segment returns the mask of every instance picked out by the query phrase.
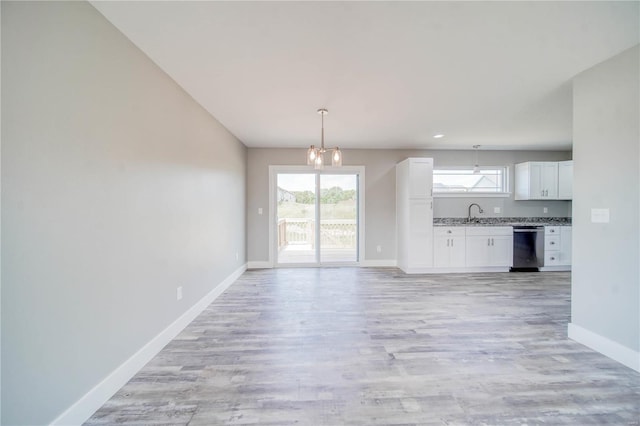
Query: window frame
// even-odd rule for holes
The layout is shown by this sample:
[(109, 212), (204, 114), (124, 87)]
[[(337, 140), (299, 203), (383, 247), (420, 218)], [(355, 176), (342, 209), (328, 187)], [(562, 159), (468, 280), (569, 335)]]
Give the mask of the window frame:
[[(488, 198), (492, 197), (497, 198), (505, 198), (511, 196), (510, 185), (510, 167), (506, 165), (502, 165), (498, 166), (480, 166), (479, 170), (490, 170), (503, 169), (503, 180), (504, 182), (502, 191), (494, 192), (483, 191), (471, 192), (445, 192), (433, 190), (433, 198)], [(438, 170), (473, 170), (473, 166), (442, 166), (440, 167), (434, 167), (433, 171), (435, 175)]]

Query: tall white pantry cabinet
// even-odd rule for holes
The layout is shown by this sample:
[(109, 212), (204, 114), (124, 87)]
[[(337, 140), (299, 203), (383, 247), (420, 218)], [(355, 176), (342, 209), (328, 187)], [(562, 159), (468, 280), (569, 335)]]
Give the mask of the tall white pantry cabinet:
[(433, 158), (409, 158), (396, 165), (396, 202), (397, 242), (397, 262), (400, 269), (408, 273), (420, 271), (433, 266)]

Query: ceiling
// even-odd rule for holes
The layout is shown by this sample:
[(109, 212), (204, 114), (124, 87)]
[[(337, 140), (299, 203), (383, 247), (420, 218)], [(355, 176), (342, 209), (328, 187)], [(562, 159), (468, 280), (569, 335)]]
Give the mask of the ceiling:
[[(320, 141), (320, 117), (315, 111), (322, 106), (330, 110), (324, 121), (327, 145), (345, 148), (405, 148), (468, 149), (476, 143), (484, 149), (571, 149), (572, 140), (572, 103), (571, 80), (578, 73), (640, 42), (640, 2), (317, 2), (181, 2), (177, 1), (91, 2), (112, 23), (248, 147), (304, 147)], [(445, 133), (445, 138), (433, 139), (436, 133)]]

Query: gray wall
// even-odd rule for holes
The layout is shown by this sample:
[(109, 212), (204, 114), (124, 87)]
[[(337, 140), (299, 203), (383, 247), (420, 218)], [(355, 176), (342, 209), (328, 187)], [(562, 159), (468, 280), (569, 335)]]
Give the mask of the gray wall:
[[(246, 148), (99, 14), (90, 4), (83, 2), (2, 3), (2, 424), (48, 424), (245, 262)], [(184, 286), (184, 299), (176, 302), (176, 286)]]
[[(395, 247), (396, 243), (395, 228), (395, 163), (409, 157), (433, 157), (435, 166), (473, 165), (476, 155), (471, 151), (413, 150), (344, 150), (344, 165), (365, 165), (365, 260), (392, 260), (396, 258)], [(252, 148), (248, 149), (248, 211), (247, 228), (249, 261), (268, 261), (268, 165), (304, 165), (306, 151), (304, 148), (296, 149), (273, 149)], [(484, 216), (518, 216), (531, 217), (544, 216), (542, 212), (545, 205), (549, 210), (546, 216), (569, 217), (571, 210), (571, 201), (514, 201), (513, 196), (506, 198), (436, 198), (434, 202), (434, 217), (463, 217), (467, 215), (467, 206), (473, 202), (479, 203), (485, 210)], [(571, 152), (510, 151), (480, 151), (479, 156), (479, 165), (506, 165), (511, 167), (511, 181), (513, 181), (513, 164), (533, 160), (547, 160), (551, 161), (571, 159)], [(501, 207), (501, 213), (497, 215), (493, 213), (493, 207)], [(376, 253), (376, 245), (382, 246), (382, 253)], [(258, 208), (263, 208), (265, 213), (258, 216)]]
[[(639, 51), (638, 46), (578, 75), (574, 81), (574, 155), (573, 250), (572, 299), (572, 323), (623, 345), (635, 351), (640, 351), (640, 274), (639, 270), (640, 172), (640, 118)], [(610, 223), (591, 223), (591, 208), (610, 208)]]

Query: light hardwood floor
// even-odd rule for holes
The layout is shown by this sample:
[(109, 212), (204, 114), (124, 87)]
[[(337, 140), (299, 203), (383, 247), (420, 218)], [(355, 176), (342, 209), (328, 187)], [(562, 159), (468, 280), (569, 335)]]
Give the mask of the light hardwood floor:
[(570, 316), (570, 274), (566, 273), (459, 274), (407, 276), (396, 269), (328, 268), (324, 269), (280, 269), (248, 271), (96, 413), (86, 424), (170, 424), (174, 425), (253, 424), (287, 425), (468, 424), (512, 425), (559, 424), (581, 425), (594, 424), (640, 425), (640, 374), (566, 338), (566, 331)]

